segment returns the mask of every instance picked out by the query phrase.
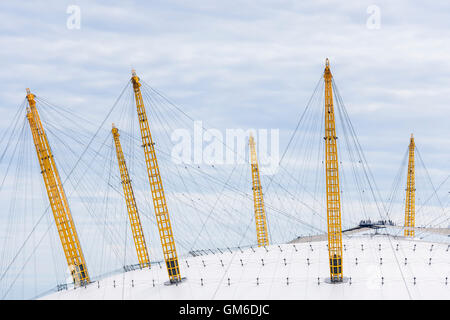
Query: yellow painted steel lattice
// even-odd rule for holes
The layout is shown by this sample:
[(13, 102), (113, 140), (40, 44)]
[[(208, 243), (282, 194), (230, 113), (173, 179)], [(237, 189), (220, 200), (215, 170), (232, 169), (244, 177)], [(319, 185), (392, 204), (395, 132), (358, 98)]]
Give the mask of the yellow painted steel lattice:
[(325, 138), (326, 179), (327, 214), (328, 240), (328, 245), (330, 268), (330, 280), (334, 282), (339, 282), (343, 280), (342, 241), (341, 210), (339, 178), (338, 163), (337, 142), (335, 122), (335, 116), (333, 103), (332, 76), (329, 65), (329, 60), (327, 59), (324, 73), (325, 87)]
[(254, 208), (256, 228), (258, 246), (268, 246), (269, 242), (267, 226), (265, 209), (259, 170), (256, 151), (255, 144), (253, 136), (250, 136), (249, 141), (251, 160), (252, 184), (253, 195), (254, 203)]
[(178, 260), (173, 233), (172, 229), (161, 177), (156, 155), (155, 149), (150, 130), (143, 100), (140, 88), (140, 80), (133, 69), (131, 81), (133, 85), (142, 141), (150, 186), (157, 223), (165, 261), (169, 276), (170, 282), (178, 282), (182, 280), (180, 273)]
[(407, 179), (406, 195), (405, 212), (405, 222), (404, 237), (415, 237), (415, 231), (414, 229), (415, 225), (415, 165), (415, 144), (413, 135), (411, 134), (410, 142), (409, 147), (409, 157)]
[(47, 137), (41, 122), (36, 106), (35, 96), (27, 88), (27, 98), (29, 105), (27, 109), (27, 118), (29, 123), (41, 170), (42, 175), (50, 204), (67, 263), (73, 279), (75, 286), (79, 286), (84, 285), (90, 282), (88, 272), (79, 240), (66, 197)]
[(121, 180), (129, 218), (139, 263), (142, 268), (146, 267), (150, 267), (150, 262), (148, 252), (142, 227), (131, 182), (130, 180), (126, 163), (121, 145), (119, 136), (119, 131), (113, 124), (112, 133), (114, 140), (120, 173)]

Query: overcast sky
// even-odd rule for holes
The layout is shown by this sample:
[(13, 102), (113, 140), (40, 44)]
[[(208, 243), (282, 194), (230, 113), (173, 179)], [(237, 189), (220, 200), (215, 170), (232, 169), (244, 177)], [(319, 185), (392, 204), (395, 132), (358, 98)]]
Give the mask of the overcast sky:
[[(24, 98), (26, 87), (56, 104), (70, 107), (93, 121), (101, 122), (130, 77), (130, 69), (135, 68), (141, 78), (173, 100), (195, 119), (202, 120), (211, 128), (251, 128), (280, 129), (283, 149), (323, 71), (325, 58), (330, 58), (333, 74), (378, 185), (384, 194), (388, 193), (412, 133), (435, 185), (444, 180), (450, 173), (449, 103), (450, 91), (450, 3), (446, 1), (286, 1), (282, 0), (234, 1), (75, 1), (0, 1), (0, 112), (0, 130), (5, 129)], [(66, 11), (75, 4), (80, 10), (80, 28), (70, 29), (67, 24), (72, 15)]]
[[(166, 1), (128, 1), (1, 1), (0, 6), (0, 56), (3, 67), (0, 71), (1, 84), (0, 107), (3, 114), (0, 125), (5, 126), (9, 120), (8, 115), (21, 103), (27, 86), (56, 104), (72, 107), (95, 120), (101, 120), (128, 78), (131, 68), (136, 68), (140, 76), (155, 88), (161, 90), (194, 117), (218, 128), (245, 128), (249, 127), (293, 129), (299, 116), (323, 70), (324, 58), (330, 58), (334, 75), (371, 165), (382, 164), (397, 170), (411, 131), (415, 133), (418, 145), (436, 179), (443, 179), (448, 172), (450, 154), (448, 100), (450, 93), (450, 33), (449, 4), (446, 0), (427, 3), (420, 1), (345, 1)], [(67, 7), (77, 5), (80, 9), (80, 29), (69, 29)], [(372, 14), (371, 5), (379, 7), (379, 29), (368, 28)]]

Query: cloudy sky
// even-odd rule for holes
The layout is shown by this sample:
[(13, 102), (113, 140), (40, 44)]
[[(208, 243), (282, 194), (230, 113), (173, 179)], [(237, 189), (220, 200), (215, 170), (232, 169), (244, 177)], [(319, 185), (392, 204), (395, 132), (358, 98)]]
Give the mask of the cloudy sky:
[[(335, 78), (371, 163), (397, 167), (411, 132), (415, 133), (418, 144), (436, 178), (444, 179), (449, 167), (448, 110), (447, 103), (450, 92), (450, 50), (449, 5), (447, 1), (435, 1), (431, 4), (418, 1), (349, 1), (343, 2), (322, 1), (153, 1), (144, 3), (135, 1), (2, 1), (0, 5), (0, 56), (3, 66), (1, 73), (0, 107), (3, 115), (0, 125), (5, 126), (9, 122), (8, 116), (22, 101), (26, 86), (55, 103), (72, 107), (81, 113), (88, 111), (93, 120), (103, 119), (106, 106), (112, 105), (133, 67), (152, 86), (162, 91), (195, 118), (207, 121), (211, 126), (221, 128), (245, 128), (249, 127), (293, 129), (322, 71), (325, 57), (330, 57)], [(66, 27), (71, 15), (67, 10), (72, 4), (80, 8), (80, 30)], [(374, 6), (379, 10), (379, 28), (371, 28)]]
[[(5, 129), (25, 97), (25, 87), (59, 105), (69, 107), (95, 122), (101, 122), (128, 80), (132, 67), (151, 86), (163, 92), (195, 119), (202, 120), (207, 126), (220, 129), (243, 128), (279, 129), (283, 149), (322, 73), (326, 56), (330, 59), (333, 73), (378, 185), (383, 193), (387, 194), (397, 172), (412, 132), (435, 186), (447, 178), (450, 171), (449, 107), (450, 87), (450, 3), (446, 1), (425, 2), (421, 1), (267, 1), (101, 1), (4, 1), (0, 1), (0, 57), (2, 64), (0, 71), (0, 130)], [(72, 5), (80, 10), (80, 28), (72, 28)]]

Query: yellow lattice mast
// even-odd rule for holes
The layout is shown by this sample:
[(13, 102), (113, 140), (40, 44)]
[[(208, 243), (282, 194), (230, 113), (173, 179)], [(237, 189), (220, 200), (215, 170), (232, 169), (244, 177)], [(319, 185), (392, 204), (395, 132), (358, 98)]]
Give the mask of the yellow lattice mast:
[(131, 182), (125, 160), (119, 137), (119, 130), (113, 125), (112, 130), (120, 173), (121, 180), (129, 218), (138, 259), (141, 268), (150, 267), (150, 262), (148, 252), (142, 227)]
[(254, 138), (251, 134), (249, 140), (251, 163), (252, 181), (252, 185), (254, 204), (254, 208), (256, 228), (258, 246), (269, 246), (269, 241), (267, 227), (266, 216), (260, 177), (258, 164), (256, 151)]
[(415, 144), (413, 134), (411, 134), (410, 142), (409, 147), (409, 158), (407, 176), (406, 198), (405, 211), (405, 222), (404, 237), (415, 237), (415, 231), (414, 229), (415, 225), (415, 165)]
[(174, 283), (182, 280), (180, 273), (178, 260), (173, 233), (172, 229), (161, 177), (156, 155), (155, 149), (150, 130), (143, 100), (140, 88), (140, 80), (133, 69), (131, 81), (133, 85), (142, 141), (150, 186), (152, 195), (154, 209), (165, 261), (169, 276), (170, 282)]
[(326, 179), (327, 215), (328, 239), (328, 246), (330, 266), (330, 280), (333, 282), (339, 282), (343, 280), (342, 241), (341, 212), (339, 178), (338, 163), (337, 142), (335, 122), (335, 116), (333, 102), (332, 77), (329, 65), (329, 60), (326, 58), (326, 65), (324, 73), (325, 87), (325, 138)]
[(27, 88), (27, 98), (29, 105), (27, 109), (27, 117), (32, 134), (42, 175), (58, 232), (69, 269), (71, 273), (75, 286), (80, 286), (89, 283), (90, 281), (86, 264), (67, 200), (46, 134), (42, 125), (36, 106), (35, 96)]

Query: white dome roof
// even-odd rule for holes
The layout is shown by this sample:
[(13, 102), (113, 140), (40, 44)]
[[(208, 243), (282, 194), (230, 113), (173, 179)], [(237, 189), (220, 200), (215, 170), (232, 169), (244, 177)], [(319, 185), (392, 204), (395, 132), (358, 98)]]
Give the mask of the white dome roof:
[(327, 245), (327, 241), (303, 242), (270, 246), (266, 248), (249, 248), (197, 256), (180, 257), (181, 274), (187, 279), (177, 285), (164, 285), (168, 278), (164, 263), (154, 263), (150, 269), (130, 271), (107, 277), (82, 288), (64, 290), (42, 297), (42, 299), (240, 299), (450, 299), (450, 283), (446, 284), (446, 277), (450, 277), (450, 254), (449, 245), (381, 235), (367, 235), (344, 236), (344, 275), (348, 281), (337, 285), (324, 282), (329, 275)]

